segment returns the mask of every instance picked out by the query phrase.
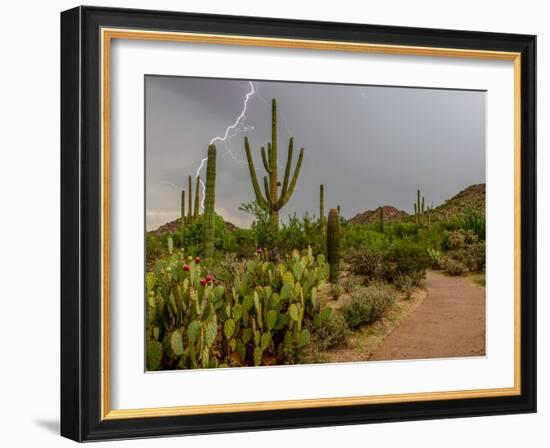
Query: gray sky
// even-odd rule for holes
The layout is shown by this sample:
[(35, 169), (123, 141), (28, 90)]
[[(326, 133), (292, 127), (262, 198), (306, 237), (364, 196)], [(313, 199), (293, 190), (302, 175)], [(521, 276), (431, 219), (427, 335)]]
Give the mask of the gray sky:
[[(319, 184), (325, 184), (325, 210), (340, 204), (344, 216), (349, 218), (360, 212), (383, 205), (391, 205), (411, 213), (418, 188), (424, 193), (427, 203), (437, 205), (471, 184), (485, 182), (485, 148), (486, 92), (392, 87), (253, 81), (255, 93), (248, 100), (246, 114), (225, 144), (218, 141), (216, 209), (225, 219), (239, 226), (249, 226), (251, 216), (237, 210), (240, 204), (254, 200), (243, 144), (244, 134), (249, 136), (259, 180), (265, 175), (260, 155), (260, 147), (270, 141), (271, 123), (271, 98), (277, 98), (279, 131), (279, 174), (282, 180), (290, 135), (295, 137), (294, 166), (300, 146), (305, 148), (303, 164), (294, 194), (281, 212), (283, 222), (293, 212), (319, 214)], [(249, 81), (176, 77), (146, 76), (146, 219), (148, 231), (179, 217), (180, 190), (186, 188), (188, 175), (195, 175), (209, 143), (216, 136), (223, 137), (228, 126), (233, 125), (241, 113), (246, 94), (251, 90)]]

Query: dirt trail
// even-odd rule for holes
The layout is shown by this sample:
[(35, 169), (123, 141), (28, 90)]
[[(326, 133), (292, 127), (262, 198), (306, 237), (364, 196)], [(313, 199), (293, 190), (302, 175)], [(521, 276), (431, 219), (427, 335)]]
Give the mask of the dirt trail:
[(480, 356), (485, 354), (485, 290), (466, 279), (449, 277), (439, 273), (429, 271), (424, 284), (428, 295), (421, 305), (412, 313), (387, 337), (373, 354), (370, 360), (389, 360), (450, 357), (473, 356)]

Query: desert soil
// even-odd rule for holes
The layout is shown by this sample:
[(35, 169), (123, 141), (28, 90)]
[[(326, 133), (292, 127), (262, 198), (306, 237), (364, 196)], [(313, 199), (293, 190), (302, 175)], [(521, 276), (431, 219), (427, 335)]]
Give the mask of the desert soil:
[(423, 302), (398, 325), (383, 341), (370, 357), (371, 360), (392, 360), (472, 356), (481, 356), (485, 354), (485, 288), (475, 284), (469, 279), (457, 277), (450, 277), (437, 272), (429, 271), (424, 284), (427, 294)]

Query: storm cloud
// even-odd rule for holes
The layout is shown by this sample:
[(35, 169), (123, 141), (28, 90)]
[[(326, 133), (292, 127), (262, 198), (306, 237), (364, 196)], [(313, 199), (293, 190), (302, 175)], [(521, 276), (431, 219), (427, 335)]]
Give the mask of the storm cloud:
[[(486, 92), (478, 91), (261, 81), (252, 81), (255, 91), (248, 103), (245, 117), (226, 144), (218, 142), (216, 209), (226, 220), (240, 226), (250, 225), (251, 217), (238, 209), (240, 204), (255, 200), (246, 162), (243, 141), (245, 134), (249, 137), (259, 178), (265, 176), (259, 151), (271, 138), (271, 98), (277, 98), (279, 131), (279, 173), (282, 178), (290, 135), (295, 137), (295, 148), (305, 147), (303, 165), (294, 194), (281, 212), (283, 222), (289, 214), (318, 213), (319, 185), (325, 184), (325, 209), (340, 205), (343, 215), (349, 218), (360, 212), (383, 205), (391, 205), (411, 213), (417, 187), (424, 193), (427, 203), (437, 205), (471, 184), (485, 182)], [(179, 217), (181, 188), (187, 190), (187, 175), (194, 175), (207, 150), (208, 143), (216, 136), (223, 136), (242, 111), (245, 96), (251, 89), (248, 80), (145, 76), (146, 170), (146, 223), (148, 231)]]

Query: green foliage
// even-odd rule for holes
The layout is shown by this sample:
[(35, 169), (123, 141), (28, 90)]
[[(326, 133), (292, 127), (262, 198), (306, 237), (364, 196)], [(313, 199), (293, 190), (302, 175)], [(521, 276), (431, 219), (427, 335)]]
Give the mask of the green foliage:
[(361, 248), (368, 248), (382, 250), (386, 248), (390, 243), (390, 239), (388, 235), (382, 234), (377, 230), (372, 229), (370, 225), (351, 225), (342, 228), (342, 249)]
[(351, 297), (342, 307), (341, 311), (349, 327), (352, 329), (356, 328), (363, 324), (367, 324), (372, 323), (382, 317), (385, 312), (395, 302), (395, 292), (390, 286), (382, 284), (375, 284), (365, 287), (358, 287), (352, 292)]
[(270, 230), (270, 218), (269, 211), (263, 208), (255, 201), (254, 202), (244, 203), (238, 209), (255, 217), (251, 227), (251, 229), (255, 243), (255, 247), (265, 248), (266, 247), (274, 247), (277, 240), (277, 235)]
[(434, 269), (439, 269), (442, 256), (442, 252), (439, 250), (432, 248), (428, 248), (427, 251), (428, 255), (430, 259), (431, 267)]
[(412, 277), (423, 277), (425, 271), (430, 264), (430, 260), (426, 251), (420, 244), (411, 242), (406, 240), (398, 240), (393, 242), (385, 252), (383, 257), (385, 264), (395, 265), (394, 273), (387, 272), (385, 276), (385, 280), (393, 280), (400, 275), (408, 275)]
[(478, 240), (483, 241), (485, 240), (486, 227), (486, 223), (485, 214), (478, 211), (472, 207), (467, 207), (465, 211), (460, 219), (460, 224), (463, 230), (470, 230), (474, 232), (477, 236)]
[(357, 275), (363, 276), (367, 282), (374, 281), (382, 281), (391, 283), (401, 276), (407, 276), (411, 278), (414, 284), (418, 284), (425, 274), (425, 270), (429, 266), (430, 261), (427, 253), (420, 244), (412, 242), (408, 240), (394, 240), (386, 249), (382, 251), (364, 248), (348, 251), (345, 257), (350, 266), (352, 272)]

